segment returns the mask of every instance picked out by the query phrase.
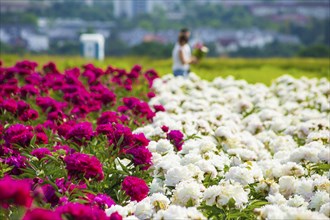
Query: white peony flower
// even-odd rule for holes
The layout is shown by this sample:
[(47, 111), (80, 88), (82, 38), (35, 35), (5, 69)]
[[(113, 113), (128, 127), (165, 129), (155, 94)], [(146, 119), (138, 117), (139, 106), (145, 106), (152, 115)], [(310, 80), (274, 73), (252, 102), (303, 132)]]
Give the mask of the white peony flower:
[(279, 180), (279, 186), (280, 186), (279, 190), (282, 195), (286, 197), (290, 196), (293, 192), (295, 192), (296, 183), (296, 179), (294, 177), (290, 176), (281, 176)]
[(173, 198), (173, 204), (175, 204), (183, 206), (194, 206), (199, 205), (200, 201), (200, 199), (202, 196), (201, 188), (200, 184), (197, 183), (193, 181), (183, 181), (178, 184), (174, 190), (172, 200)]
[(169, 142), (171, 141), (164, 139), (162, 139), (158, 141), (155, 147), (155, 149), (158, 153), (162, 154), (166, 153), (170, 151), (173, 151), (173, 145)]
[(136, 206), (134, 214), (137, 218), (142, 219), (150, 219), (153, 213), (153, 205), (152, 207), (150, 199), (151, 198), (147, 197), (146, 198), (136, 204)]
[(330, 217), (330, 202), (323, 204), (320, 208), (319, 212), (324, 214), (325, 216)]
[(168, 186), (174, 186), (180, 182), (192, 178), (193, 173), (191, 172), (187, 166), (180, 166), (179, 164), (179, 166), (169, 169), (165, 175), (165, 184)]
[(163, 210), (167, 209), (167, 208), (170, 203), (170, 201), (164, 194), (160, 193), (155, 193), (150, 196), (150, 201), (153, 206), (156, 209), (154, 210), (158, 210), (163, 209)]
[(309, 208), (314, 209), (318, 211), (319, 211), (321, 206), (326, 203), (330, 202), (330, 198), (328, 193), (323, 191), (317, 191), (313, 197), (311, 199), (309, 206)]

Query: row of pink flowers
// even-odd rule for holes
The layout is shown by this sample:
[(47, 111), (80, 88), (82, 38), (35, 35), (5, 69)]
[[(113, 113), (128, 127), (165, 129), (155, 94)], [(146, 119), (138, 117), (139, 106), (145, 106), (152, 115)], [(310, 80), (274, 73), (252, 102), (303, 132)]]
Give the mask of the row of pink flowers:
[[(148, 168), (152, 165), (150, 152), (147, 147), (150, 141), (142, 134), (132, 134), (132, 129), (152, 121), (157, 111), (165, 111), (163, 106), (149, 106), (147, 101), (156, 95), (151, 89), (152, 83), (158, 76), (154, 70), (148, 70), (142, 73), (142, 66), (136, 65), (129, 71), (109, 66), (105, 71), (90, 64), (84, 65), (82, 71), (78, 68), (67, 69), (63, 73), (59, 71), (55, 64), (51, 62), (42, 67), (41, 71), (37, 71), (38, 63), (29, 61), (22, 61), (11, 67), (4, 67), (0, 61), (0, 110), (2, 122), (0, 126), (0, 159), (3, 176), (0, 180), (0, 206), (4, 209), (11, 209), (15, 207), (25, 207), (24, 219), (121, 219), (120, 213), (115, 212), (109, 218), (105, 214), (104, 209), (122, 201), (118, 197), (112, 198), (111, 190), (123, 190), (126, 196), (132, 200), (140, 201), (148, 195), (148, 186), (144, 179), (139, 178), (130, 174), (148, 175)], [(117, 174), (117, 178), (111, 179), (115, 158), (125, 158), (130, 160), (137, 169)], [(179, 150), (182, 142), (182, 137), (171, 130), (167, 135)], [(99, 147), (105, 154), (113, 155), (108, 157), (98, 154)], [(113, 189), (108, 187), (109, 182), (115, 182)], [(134, 96), (138, 94), (139, 98)]]

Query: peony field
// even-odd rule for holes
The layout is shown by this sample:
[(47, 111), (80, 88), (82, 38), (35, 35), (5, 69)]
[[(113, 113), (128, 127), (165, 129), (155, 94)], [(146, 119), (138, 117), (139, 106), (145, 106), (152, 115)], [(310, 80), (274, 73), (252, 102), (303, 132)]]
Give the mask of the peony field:
[(218, 77), (209, 82), (192, 73), (185, 77), (175, 77), (171, 74), (160, 76), (155, 69), (145, 69), (139, 64), (125, 70), (111, 65), (103, 69), (91, 63), (60, 71), (55, 62), (43, 64), (28, 60), (21, 60), (11, 67), (0, 61), (0, 219), (17, 220), (127, 220), (150, 219), (160, 220), (245, 219), (284, 219), (330, 219), (330, 81), (326, 78), (295, 78), (289, 75), (280, 76), (268, 86), (261, 83), (252, 84), (232, 77)]

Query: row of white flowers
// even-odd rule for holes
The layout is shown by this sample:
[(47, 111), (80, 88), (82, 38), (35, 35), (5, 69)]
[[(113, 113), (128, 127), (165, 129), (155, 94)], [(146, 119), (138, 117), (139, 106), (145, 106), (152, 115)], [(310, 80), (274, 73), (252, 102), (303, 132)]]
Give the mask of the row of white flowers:
[[(153, 155), (153, 180), (150, 186), (150, 196), (138, 203), (132, 202), (125, 207), (115, 206), (107, 210), (108, 215), (116, 211), (128, 219), (206, 219), (204, 207), (213, 207), (221, 214), (235, 213), (230, 210), (246, 210), (255, 201), (265, 201), (269, 204), (261, 203), (260, 207), (248, 210), (260, 219), (330, 219), (330, 186), (329, 175), (330, 151), (329, 144), (330, 88), (329, 81), (325, 79), (295, 79), (289, 76), (280, 77), (269, 87), (262, 84), (249, 84), (245, 81), (231, 78), (217, 78), (211, 82), (203, 81), (193, 73), (186, 79), (169, 75), (154, 81), (157, 96), (150, 101), (150, 105), (163, 104), (166, 110), (157, 114), (152, 124), (139, 128), (135, 132), (142, 132), (152, 140), (148, 147)], [(161, 128), (164, 124), (171, 130), (182, 130), (186, 139), (181, 151), (177, 152), (174, 147), (166, 138), (166, 134)]]

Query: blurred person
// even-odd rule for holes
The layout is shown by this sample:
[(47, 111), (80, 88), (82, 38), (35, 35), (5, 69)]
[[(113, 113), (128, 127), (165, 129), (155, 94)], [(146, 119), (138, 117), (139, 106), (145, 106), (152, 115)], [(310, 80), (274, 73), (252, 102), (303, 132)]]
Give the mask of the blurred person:
[(183, 35), (187, 37), (188, 38), (188, 42), (191, 34), (188, 28), (182, 28), (180, 31), (179, 36)]
[(190, 47), (188, 43), (188, 39), (187, 34), (182, 34), (182, 32), (181, 31), (178, 38), (178, 42), (175, 45), (172, 52), (173, 66), (173, 68), (172, 66), (174, 76), (184, 76), (184, 77), (188, 76), (188, 75), (190, 71), (190, 64), (196, 63), (197, 59), (196, 58), (192, 56)]

